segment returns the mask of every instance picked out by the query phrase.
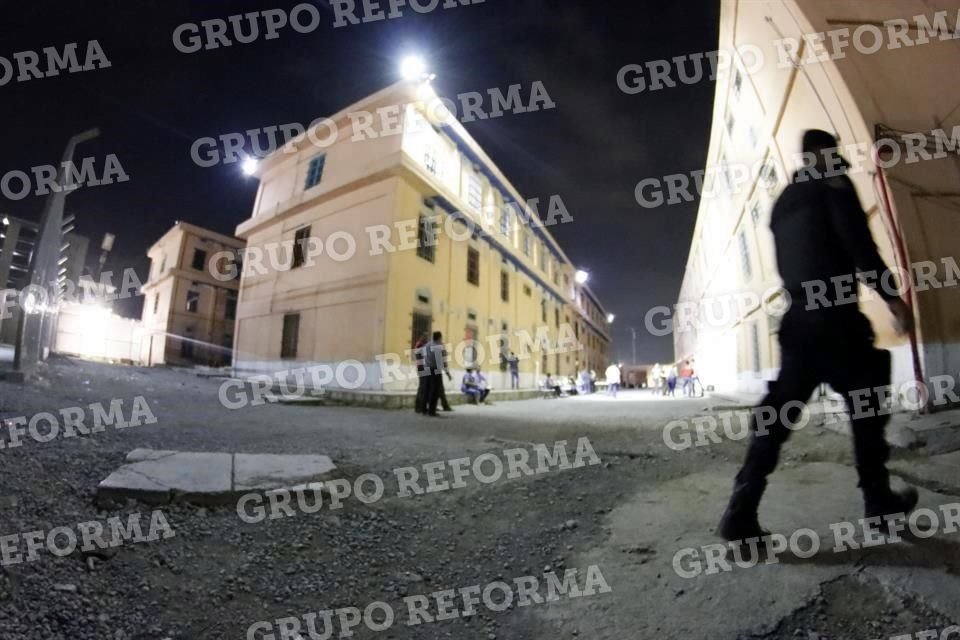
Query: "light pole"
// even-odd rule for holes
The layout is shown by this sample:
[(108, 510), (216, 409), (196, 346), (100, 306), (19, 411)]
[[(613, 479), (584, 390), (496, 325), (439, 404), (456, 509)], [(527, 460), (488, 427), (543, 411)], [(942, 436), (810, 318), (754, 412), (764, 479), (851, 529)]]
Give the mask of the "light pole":
[(635, 366), (637, 364), (636, 349), (636, 332), (635, 328), (631, 327), (630, 329), (632, 336), (632, 354), (633, 358), (632, 361)]

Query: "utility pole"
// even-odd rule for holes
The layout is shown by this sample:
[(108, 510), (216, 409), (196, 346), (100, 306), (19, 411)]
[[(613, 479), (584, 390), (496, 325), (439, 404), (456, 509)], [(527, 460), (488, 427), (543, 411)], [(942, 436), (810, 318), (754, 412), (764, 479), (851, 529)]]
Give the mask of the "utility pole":
[(636, 332), (635, 328), (631, 327), (630, 329), (632, 336), (632, 354), (633, 358), (632, 361), (633, 365), (637, 365), (636, 346)]

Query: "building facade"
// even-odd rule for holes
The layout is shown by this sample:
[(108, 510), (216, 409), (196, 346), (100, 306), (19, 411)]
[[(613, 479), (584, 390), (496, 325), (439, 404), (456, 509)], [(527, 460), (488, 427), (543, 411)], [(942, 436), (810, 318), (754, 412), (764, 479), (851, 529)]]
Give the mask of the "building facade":
[[(960, 162), (957, 152), (960, 134), (960, 83), (944, 81), (955, 73), (960, 54), (960, 40), (956, 39), (958, 8), (953, 0), (723, 0), (719, 49), (733, 53), (733, 65), (718, 72), (706, 182), (675, 316), (674, 337), (677, 360), (692, 358), (703, 383), (721, 390), (760, 393), (778, 372), (779, 280), (769, 221), (772, 205), (796, 169), (802, 131), (817, 127), (837, 134), (879, 250), (887, 264), (913, 276), (909, 296), (919, 321), (915, 344), (892, 333), (890, 314), (877, 296), (861, 291), (861, 306), (874, 326), (879, 346), (893, 351), (894, 383), (900, 387), (960, 371), (960, 328), (955, 311), (960, 302), (954, 263), (960, 243), (955, 225), (960, 208)], [(916, 264), (929, 264), (941, 286), (917, 286)], [(908, 162), (910, 144), (919, 145), (923, 133), (921, 162)], [(887, 153), (875, 158), (870, 145), (887, 139)], [(700, 319), (693, 323), (680, 318), (681, 304)], [(935, 130), (946, 132), (940, 146), (949, 152), (937, 153)], [(843, 35), (861, 47), (838, 45)], [(766, 63), (756, 65), (758, 49)], [(747, 168), (739, 182), (735, 171)], [(850, 147), (868, 150), (858, 155)]]
[(231, 364), (234, 342), (239, 280), (218, 265), (226, 252), (234, 256), (245, 246), (241, 240), (179, 221), (148, 250), (151, 266), (148, 280), (142, 287), (144, 302), (142, 317), (143, 334), (140, 347), (140, 361), (149, 366), (161, 364), (225, 366)]
[[(549, 232), (549, 226), (572, 220), (559, 198), (544, 197), (528, 204), (457, 120), (440, 103), (428, 82), (403, 82), (387, 88), (339, 112), (303, 137), (265, 158), (259, 169), (260, 186), (251, 218), (239, 225), (235, 233), (247, 241), (238, 315), (236, 368), (245, 372), (278, 372), (306, 366), (339, 367), (350, 361), (354, 371), (335, 376), (328, 385), (381, 390), (411, 390), (417, 386), (408, 352), (421, 334), (441, 330), (451, 351), (451, 367), (457, 375), (467, 366), (478, 366), (499, 389), (506, 386), (505, 360), (512, 351), (519, 357), (522, 385), (530, 388), (543, 373), (570, 375), (583, 368), (601, 370), (608, 363), (610, 340), (605, 311), (589, 288), (576, 282), (576, 270)], [(250, 258), (271, 255), (279, 246), (300, 257), (259, 270)]]
[[(11, 292), (7, 297), (8, 305), (0, 316), (0, 343), (12, 345), (16, 342), (20, 315), (19, 296), (12, 292), (19, 294), (29, 283), (30, 263), (39, 234), (39, 223), (7, 215), (0, 214), (0, 288)], [(65, 223), (57, 290), (62, 295), (69, 286), (71, 295), (84, 272), (89, 239), (72, 232), (73, 220), (69, 218)]]

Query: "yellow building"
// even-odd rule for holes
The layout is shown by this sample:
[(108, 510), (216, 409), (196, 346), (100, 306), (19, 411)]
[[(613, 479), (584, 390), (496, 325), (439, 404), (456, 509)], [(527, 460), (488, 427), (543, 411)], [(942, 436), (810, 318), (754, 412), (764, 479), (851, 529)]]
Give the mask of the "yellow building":
[(222, 252), (238, 253), (244, 245), (243, 241), (184, 222), (179, 221), (147, 251), (151, 262), (149, 278), (142, 288), (144, 303), (142, 314), (143, 337), (140, 348), (140, 360), (147, 365), (167, 364), (224, 366), (230, 364), (237, 305), (238, 278), (223, 277), (227, 270), (212, 262)]
[[(500, 358), (513, 350), (520, 359), (521, 385), (528, 388), (544, 373), (572, 375), (581, 367), (600, 369), (606, 365), (610, 340), (605, 312), (588, 287), (576, 283), (576, 269), (552, 237), (548, 227), (572, 220), (559, 197), (543, 196), (529, 205), (456, 119), (440, 103), (428, 82), (401, 82), (353, 104), (264, 159), (258, 170), (260, 185), (251, 218), (239, 225), (235, 233), (247, 242), (239, 301), (235, 366), (239, 372), (278, 372), (306, 366), (338, 367), (347, 362), (363, 369), (328, 384), (378, 390), (408, 390), (416, 387), (415, 375), (385, 375), (385, 363), (400, 359), (405, 372), (410, 373), (409, 351), (420, 333), (440, 330), (450, 348), (455, 376), (469, 364), (479, 365), (497, 389), (509, 387)], [(536, 203), (543, 225), (532, 210)]]
[[(803, 130), (817, 127), (835, 133), (853, 166), (851, 175), (867, 214), (874, 237), (886, 264), (904, 269), (929, 260), (938, 281), (951, 286), (915, 288), (911, 297), (918, 315), (918, 347), (892, 333), (890, 313), (875, 295), (860, 301), (878, 336), (878, 345), (893, 351), (895, 385), (901, 386), (911, 381), (960, 372), (960, 325), (955, 321), (960, 295), (950, 264), (960, 246), (956, 226), (960, 197), (960, 163), (957, 152), (960, 117), (960, 83), (946, 80), (956, 75), (960, 41), (955, 38), (958, 9), (955, 0), (723, 0), (719, 50), (736, 52), (733, 65), (718, 75), (709, 153), (706, 191), (701, 203), (678, 305), (701, 309), (699, 322), (683, 322), (687, 331), (675, 326), (675, 347), (677, 359), (694, 358), (703, 383), (727, 391), (762, 392), (778, 370), (777, 318), (775, 290), (779, 285), (769, 221), (772, 204), (799, 165), (797, 155)], [(905, 158), (922, 133), (930, 158), (917, 162), (881, 160), (877, 167), (869, 152), (858, 158), (851, 148), (866, 148), (884, 138)], [(746, 302), (728, 323), (710, 304), (722, 306), (728, 294)], [(740, 188), (717, 189), (715, 183), (728, 180), (737, 166), (751, 168)], [(935, 156), (933, 129), (946, 131), (943, 147), (954, 149)]]

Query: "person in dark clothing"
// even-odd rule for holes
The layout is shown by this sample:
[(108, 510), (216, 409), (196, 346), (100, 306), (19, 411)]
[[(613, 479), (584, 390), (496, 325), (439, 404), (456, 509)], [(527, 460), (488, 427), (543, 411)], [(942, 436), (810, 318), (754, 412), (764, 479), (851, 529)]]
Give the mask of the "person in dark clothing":
[(508, 360), (511, 383), (511, 389), (514, 390), (519, 389), (519, 359), (514, 352), (511, 351)]
[(428, 381), (425, 360), (426, 354), (424, 348), (428, 341), (428, 334), (423, 332), (415, 345), (413, 351), (413, 355), (416, 365), (418, 380), (418, 386), (415, 404), (415, 412), (421, 414), (426, 412), (426, 408), (428, 385)]
[[(782, 359), (780, 374), (752, 417), (752, 435), (745, 460), (735, 480), (733, 493), (719, 526), (719, 534), (728, 541), (762, 537), (767, 534), (759, 525), (757, 511), (769, 476), (777, 465), (781, 447), (791, 434), (786, 424), (796, 424), (804, 404), (823, 380), (844, 396), (851, 419), (856, 468), (864, 500), (866, 517), (886, 517), (911, 511), (917, 503), (917, 490), (891, 491), (886, 463), (890, 454), (884, 433), (888, 415), (884, 415), (880, 394), (874, 389), (890, 384), (890, 353), (874, 348), (874, 335), (868, 319), (858, 310), (856, 273), (886, 301), (900, 335), (913, 331), (913, 312), (890, 285), (892, 275), (879, 255), (853, 183), (846, 174), (846, 162), (838, 154), (836, 138), (826, 132), (812, 129), (803, 135), (803, 149), (806, 162), (774, 205), (771, 222), (779, 271), (792, 304), (782, 319), (779, 335)], [(764, 410), (770, 412), (757, 427)], [(868, 404), (864, 407), (863, 393), (868, 394)], [(849, 280), (849, 288), (836, 285)]]
[(437, 416), (437, 408), (440, 397), (444, 394), (442, 374), (446, 372), (447, 378), (453, 380), (447, 367), (445, 350), (442, 340), (442, 333), (438, 331), (433, 333), (432, 340), (424, 346), (428, 382), (427, 393), (426, 414), (432, 417)]

